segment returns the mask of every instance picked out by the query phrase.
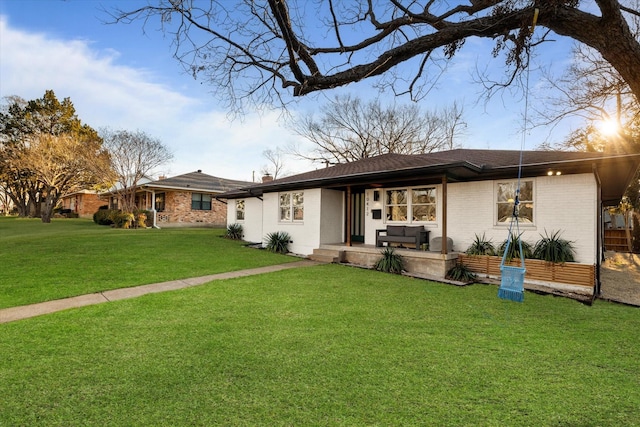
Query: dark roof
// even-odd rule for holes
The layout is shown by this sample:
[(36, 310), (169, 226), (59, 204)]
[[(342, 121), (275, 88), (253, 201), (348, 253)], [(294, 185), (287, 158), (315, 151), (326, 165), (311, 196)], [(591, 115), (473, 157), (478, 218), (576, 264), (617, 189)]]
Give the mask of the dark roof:
[(640, 154), (615, 154), (583, 152), (537, 151), (459, 149), (416, 155), (387, 154), (315, 170), (267, 182), (242, 187), (236, 191), (226, 192), (222, 197), (235, 198), (260, 195), (266, 192), (283, 191), (310, 188), (328, 188), (343, 189), (349, 186), (355, 189), (387, 186), (414, 185), (437, 183), (446, 175), (448, 182), (458, 182), (497, 179), (517, 178), (520, 168), (522, 177), (528, 177), (546, 175), (548, 171), (559, 171), (563, 174), (590, 173), (597, 171), (603, 190), (602, 198), (605, 203), (617, 204), (640, 163)]
[(154, 181), (144, 184), (144, 187), (148, 188), (174, 190), (184, 190), (206, 192), (217, 193), (221, 193), (247, 186), (253, 184), (250, 182), (233, 180), (212, 176), (199, 171), (195, 171), (181, 175)]

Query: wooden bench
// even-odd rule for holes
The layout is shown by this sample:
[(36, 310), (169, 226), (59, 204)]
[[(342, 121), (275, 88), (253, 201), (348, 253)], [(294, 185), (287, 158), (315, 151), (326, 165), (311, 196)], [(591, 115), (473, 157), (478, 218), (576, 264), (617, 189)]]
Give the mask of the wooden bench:
[(382, 247), (384, 243), (395, 243), (415, 245), (415, 249), (419, 250), (422, 244), (428, 243), (429, 230), (425, 230), (423, 226), (412, 226), (390, 225), (385, 229), (376, 229), (376, 247)]

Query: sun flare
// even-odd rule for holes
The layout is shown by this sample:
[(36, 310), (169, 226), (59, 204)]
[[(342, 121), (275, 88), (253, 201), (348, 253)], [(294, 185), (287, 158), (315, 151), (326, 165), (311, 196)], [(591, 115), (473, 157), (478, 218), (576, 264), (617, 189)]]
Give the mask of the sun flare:
[(607, 119), (599, 123), (598, 128), (601, 134), (605, 135), (606, 136), (612, 136), (618, 133), (619, 131), (619, 127), (616, 121), (615, 120)]

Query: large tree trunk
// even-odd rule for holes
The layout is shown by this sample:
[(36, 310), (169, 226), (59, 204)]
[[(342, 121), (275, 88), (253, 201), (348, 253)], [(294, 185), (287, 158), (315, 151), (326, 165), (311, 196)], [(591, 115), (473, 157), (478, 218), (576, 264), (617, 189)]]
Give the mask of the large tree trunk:
[(618, 2), (611, 0), (598, 0), (597, 4), (601, 7), (603, 14), (600, 18), (573, 8), (542, 9), (538, 22), (559, 34), (570, 37), (595, 49), (614, 67), (629, 86), (636, 97), (640, 102), (640, 45), (630, 29), (620, 10)]
[(51, 189), (47, 192), (47, 196), (45, 198), (44, 203), (41, 203), (42, 207), (41, 214), (41, 219), (43, 223), (50, 223), (53, 211), (58, 201), (59, 197), (55, 189)]

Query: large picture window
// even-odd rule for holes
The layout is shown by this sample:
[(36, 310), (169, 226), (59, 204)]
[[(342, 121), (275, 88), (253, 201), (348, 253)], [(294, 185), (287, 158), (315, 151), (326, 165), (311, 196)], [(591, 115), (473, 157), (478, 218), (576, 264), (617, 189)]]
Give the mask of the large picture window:
[(302, 221), (304, 218), (304, 192), (288, 192), (286, 193), (281, 193), (279, 199), (280, 217), (280, 221)]
[(191, 208), (193, 210), (211, 210), (211, 202), (212, 198), (210, 194), (192, 193), (192, 197)]
[(436, 221), (436, 189), (432, 187), (426, 188), (401, 189), (387, 190), (385, 194), (385, 209), (387, 221), (412, 222), (431, 222)]
[[(518, 183), (517, 181), (512, 181), (508, 182), (501, 182), (497, 183), (497, 220), (498, 224), (510, 223), (512, 219), (513, 211)], [(520, 189), (518, 217), (520, 223), (534, 223), (534, 182), (530, 180), (520, 182)]]
[(245, 200), (236, 200), (236, 220), (244, 220), (245, 218)]

